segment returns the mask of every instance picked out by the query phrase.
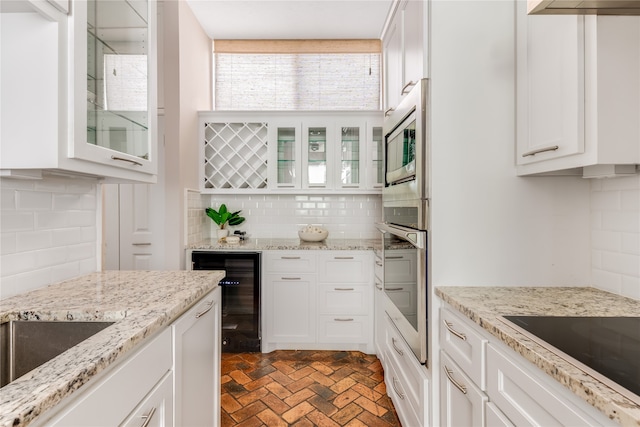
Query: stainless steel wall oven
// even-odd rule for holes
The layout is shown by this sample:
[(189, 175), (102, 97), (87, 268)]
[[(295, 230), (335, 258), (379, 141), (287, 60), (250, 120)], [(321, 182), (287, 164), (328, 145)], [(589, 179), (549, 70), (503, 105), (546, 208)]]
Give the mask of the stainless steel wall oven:
[(421, 364), (428, 364), (428, 311), (429, 276), (428, 272), (429, 236), (429, 155), (428, 132), (428, 79), (422, 79), (411, 91), (400, 104), (385, 120), (383, 130), (385, 137), (384, 161), (385, 165), (385, 185), (383, 189), (383, 222), (376, 225), (382, 235), (384, 288), (387, 299), (385, 311)]

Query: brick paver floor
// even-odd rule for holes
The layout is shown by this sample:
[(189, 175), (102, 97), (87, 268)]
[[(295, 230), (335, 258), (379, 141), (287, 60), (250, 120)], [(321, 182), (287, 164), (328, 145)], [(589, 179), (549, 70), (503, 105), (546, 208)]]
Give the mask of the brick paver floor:
[(375, 427), (400, 426), (395, 410), (386, 392), (381, 364), (375, 355), (367, 355), (360, 352), (342, 351), (276, 351), (269, 353), (223, 353), (221, 371), (221, 426), (270, 426)]

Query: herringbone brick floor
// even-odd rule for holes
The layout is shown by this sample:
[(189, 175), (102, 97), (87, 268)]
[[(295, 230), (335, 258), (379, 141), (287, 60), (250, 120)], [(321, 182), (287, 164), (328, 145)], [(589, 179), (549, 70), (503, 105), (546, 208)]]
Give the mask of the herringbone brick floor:
[(381, 364), (375, 355), (367, 355), (360, 352), (334, 351), (276, 351), (269, 353), (222, 353), (221, 426), (266, 426), (270, 427), (287, 426), (305, 427), (310, 426), (335, 427), (378, 427), (400, 426), (395, 410), (386, 393)]

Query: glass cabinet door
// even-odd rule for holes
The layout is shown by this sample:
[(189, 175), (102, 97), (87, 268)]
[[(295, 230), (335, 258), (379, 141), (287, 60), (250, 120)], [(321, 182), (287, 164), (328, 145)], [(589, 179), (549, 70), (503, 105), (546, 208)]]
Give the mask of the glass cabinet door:
[(327, 127), (309, 127), (308, 130), (306, 152), (307, 150), (307, 182), (309, 186), (325, 186), (327, 183)]
[(370, 167), (372, 168), (373, 179), (371, 183), (373, 187), (381, 187), (383, 183), (383, 144), (382, 127), (378, 126), (372, 127), (372, 137), (371, 152), (372, 154)]
[(277, 186), (294, 186), (296, 183), (296, 147), (297, 143), (295, 127), (278, 127), (276, 131), (277, 137)]
[(149, 53), (148, 2), (143, 0), (87, 0), (87, 131), (87, 143), (103, 147), (144, 159), (149, 159), (149, 136), (148, 69)]
[(340, 146), (340, 173), (339, 182), (342, 187), (358, 187), (360, 183), (360, 127), (342, 127), (340, 133), (341, 137)]

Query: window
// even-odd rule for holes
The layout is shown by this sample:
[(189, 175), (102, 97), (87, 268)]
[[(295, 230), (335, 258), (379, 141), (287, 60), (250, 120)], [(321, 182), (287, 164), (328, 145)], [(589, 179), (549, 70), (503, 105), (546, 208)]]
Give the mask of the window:
[[(367, 49), (361, 49), (362, 41), (341, 41), (336, 48), (336, 41), (262, 41), (223, 41), (222, 48), (218, 48), (220, 41), (216, 41), (215, 64), (215, 109), (221, 110), (380, 110), (380, 54), (379, 41), (366, 41)], [(245, 46), (250, 42), (251, 50), (228, 45), (232, 42), (241, 42)], [(334, 46), (327, 50), (326, 45)]]

